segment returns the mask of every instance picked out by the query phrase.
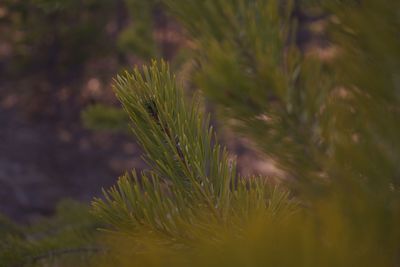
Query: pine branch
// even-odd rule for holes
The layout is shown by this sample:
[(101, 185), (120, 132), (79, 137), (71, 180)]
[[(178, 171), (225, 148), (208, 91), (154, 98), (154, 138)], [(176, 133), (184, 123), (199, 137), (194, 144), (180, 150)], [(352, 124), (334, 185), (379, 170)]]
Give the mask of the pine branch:
[[(169, 72), (167, 64), (154, 62), (150, 68), (144, 67), (142, 73), (138, 69), (117, 78), (115, 82), (115, 91), (131, 119), (133, 132), (145, 152), (145, 158), (153, 170), (139, 174), (134, 173), (121, 177), (116, 186), (104, 192), (105, 200), (96, 199), (93, 204), (95, 210), (98, 215), (117, 229), (121, 229), (139, 231), (144, 228), (149, 227), (155, 231), (168, 237), (186, 241), (195, 239), (199, 234), (190, 222), (207, 220), (206, 225), (220, 224), (225, 225), (234, 224), (238, 221), (245, 221), (257, 210), (271, 214), (278, 210), (294, 210), (293, 203), (283, 206), (280, 201), (270, 201), (278, 196), (289, 203), (287, 194), (281, 190), (272, 190), (263, 178), (255, 178), (248, 182), (237, 177), (234, 160), (230, 160), (227, 150), (221, 147), (215, 139), (212, 128), (209, 124), (209, 116), (205, 117), (201, 112), (199, 99), (192, 100), (189, 106), (186, 101), (183, 92)], [(202, 217), (207, 213), (207, 219)]]

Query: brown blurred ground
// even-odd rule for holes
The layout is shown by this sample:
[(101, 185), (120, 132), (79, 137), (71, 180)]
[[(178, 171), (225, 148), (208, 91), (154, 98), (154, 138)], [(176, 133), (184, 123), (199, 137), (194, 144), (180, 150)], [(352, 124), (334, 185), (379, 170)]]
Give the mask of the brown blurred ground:
[[(114, 183), (117, 177), (126, 170), (133, 168), (142, 168), (143, 164), (140, 158), (140, 152), (131, 136), (126, 134), (106, 132), (95, 132), (83, 128), (80, 118), (80, 113), (89, 100), (85, 94), (92, 94), (89, 87), (100, 87), (98, 79), (83, 77), (87, 82), (83, 84), (82, 90), (76, 90), (70, 96), (60, 98), (55, 95), (46, 95), (45, 100), (40, 99), (43, 95), (36, 95), (27, 100), (17, 94), (13, 93), (12, 87), (22, 85), (18, 82), (12, 82), (6, 85), (3, 81), (0, 85), (0, 212), (19, 220), (29, 220), (36, 216), (51, 214), (55, 205), (60, 199), (68, 197), (88, 202), (94, 196), (99, 194), (102, 187), (107, 187)], [(108, 91), (110, 86), (105, 86), (98, 91)]]

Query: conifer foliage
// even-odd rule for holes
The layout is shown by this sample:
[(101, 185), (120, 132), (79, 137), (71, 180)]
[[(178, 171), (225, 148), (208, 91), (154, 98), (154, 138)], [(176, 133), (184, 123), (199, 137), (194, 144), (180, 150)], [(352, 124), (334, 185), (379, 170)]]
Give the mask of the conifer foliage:
[[(294, 13), (294, 1), (262, 0), (206, 0), (202, 1), (164, 0), (164, 4), (187, 30), (194, 42), (194, 55), (197, 64), (192, 82), (202, 91), (190, 101), (176, 81), (166, 62), (153, 62), (150, 66), (117, 76), (114, 82), (115, 92), (130, 120), (132, 131), (142, 148), (149, 169), (140, 173), (134, 171), (123, 176), (113, 188), (104, 191), (104, 197), (93, 200), (93, 212), (103, 223), (99, 242), (106, 250), (92, 258), (95, 266), (319, 266), (398, 266), (400, 249), (400, 123), (400, 40), (398, 35), (400, 2), (388, 0), (342, 1), (308, 1), (307, 6), (315, 6), (330, 14), (326, 21), (329, 38), (337, 52), (329, 63), (307, 56), (296, 47), (297, 19)], [(210, 99), (239, 130), (247, 134), (266, 153), (275, 159), (292, 179), (279, 187), (270, 184), (265, 177), (242, 177), (236, 171), (236, 164), (227, 151), (219, 144), (204, 108), (204, 99)]]
[(154, 62), (150, 68), (144, 67), (142, 74), (137, 68), (134, 72), (116, 78), (115, 92), (132, 120), (132, 130), (145, 152), (145, 160), (151, 168), (139, 176), (134, 172), (121, 178), (117, 186), (105, 193), (106, 200), (96, 200), (94, 206), (97, 213), (109, 223), (119, 229), (141, 227), (149, 227), (155, 231), (177, 238), (193, 238), (186, 228), (193, 229), (196, 218), (226, 225), (246, 220), (256, 212), (278, 212), (282, 210), (288, 211), (294, 208), (294, 204), (287, 202), (287, 192), (269, 186), (263, 178), (244, 179), (236, 174), (235, 161), (230, 159), (226, 149), (217, 143), (208, 117), (203, 114), (199, 97), (194, 98), (189, 104), (185, 100), (182, 88), (177, 85), (165, 62)]
[[(117, 93), (133, 122), (133, 131), (146, 151), (153, 175), (142, 182), (135, 178), (136, 192), (131, 194), (132, 183), (125, 179), (107, 195), (107, 202), (97, 202), (96, 207), (112, 219), (115, 210), (123, 209), (119, 219), (140, 215), (127, 221), (150, 226), (151, 232), (164, 228), (158, 222), (173, 222), (170, 217), (182, 218), (179, 212), (186, 210), (202, 210), (203, 217), (184, 217), (189, 229), (198, 233), (199, 229), (208, 229), (196, 238), (201, 244), (175, 254), (176, 235), (171, 235), (167, 246), (157, 246), (160, 236), (156, 235), (156, 241), (146, 239), (147, 252), (120, 258), (121, 265), (128, 266), (133, 257), (136, 264), (150, 263), (159, 266), (181, 266), (191, 262), (198, 266), (395, 266), (399, 263), (400, 235), (397, 225), (400, 220), (399, 169), (399, 87), (398, 80), (400, 59), (398, 54), (399, 40), (395, 30), (400, 20), (396, 3), (389, 1), (336, 1), (315, 4), (332, 15), (327, 20), (329, 37), (339, 52), (329, 63), (305, 56), (295, 45), (297, 19), (293, 15), (293, 1), (171, 1), (165, 3), (188, 30), (195, 42), (196, 58), (199, 63), (193, 80), (229, 118), (234, 118), (235, 126), (247, 134), (268, 154), (277, 160), (282, 168), (295, 178), (297, 199), (302, 204), (294, 214), (283, 208), (282, 213), (291, 215), (270, 219), (274, 196), (267, 199), (262, 193), (266, 187), (255, 181), (255, 192), (251, 187), (231, 182), (236, 175), (230, 170), (225, 154), (215, 157), (216, 150), (201, 119), (196, 124), (199, 109), (181, 115), (184, 106), (183, 97), (174, 98), (177, 89), (163, 66), (144, 70), (143, 76), (138, 73), (117, 80)], [(184, 207), (171, 206), (161, 215), (167, 219), (155, 218), (141, 208), (135, 213), (134, 205), (149, 197), (150, 191), (159, 192), (154, 196), (165, 194), (160, 202), (178, 199), (176, 187), (192, 196), (184, 200)], [(219, 215), (231, 213), (242, 219), (249, 213), (249, 208), (262, 207), (263, 219), (251, 219), (238, 222), (235, 216)], [(193, 144), (203, 144), (204, 139), (209, 144), (208, 153)], [(155, 262), (150, 260), (157, 255), (166, 255), (166, 261)], [(292, 201), (285, 195), (279, 198), (286, 208)], [(231, 224), (221, 236), (218, 226)], [(200, 242), (205, 235), (218, 242)], [(380, 32), (385, 32), (385, 42), (377, 38)], [(241, 242), (248, 244), (249, 249), (241, 247)], [(235, 198), (239, 191), (244, 196)], [(155, 184), (161, 187), (151, 191)], [(131, 196), (141, 196), (139, 201)], [(149, 204), (156, 201), (143, 201)]]

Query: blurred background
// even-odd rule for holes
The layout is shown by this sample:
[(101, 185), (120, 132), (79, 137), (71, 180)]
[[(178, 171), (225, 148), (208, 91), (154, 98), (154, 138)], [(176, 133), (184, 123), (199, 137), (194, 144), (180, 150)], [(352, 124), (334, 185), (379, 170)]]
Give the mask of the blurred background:
[[(88, 202), (104, 188), (111, 186), (122, 173), (133, 168), (141, 169), (145, 166), (141, 158), (141, 153), (127, 127), (127, 121), (116, 100), (111, 88), (112, 78), (122, 71), (147, 62), (153, 58), (162, 58), (167, 60), (183, 82), (194, 64), (188, 60), (192, 44), (180, 27), (164, 10), (163, 6), (156, 0), (141, 1), (129, 0), (3, 0), (0, 4), (0, 213), (18, 221), (27, 222), (52, 214), (56, 205), (61, 199), (68, 198)], [(279, 173), (272, 163), (263, 159), (260, 154), (250, 149), (248, 141), (236, 139), (230, 133), (226, 133), (226, 144), (238, 154), (241, 172)]]
[[(126, 120), (119, 109), (111, 89), (112, 78), (124, 69), (130, 69), (147, 61), (151, 58), (175, 58), (184, 41), (176, 24), (167, 17), (156, 1), (102, 0), (3, 0), (0, 4), (0, 212), (19, 221), (29, 221), (39, 216), (52, 214), (55, 205), (61, 198), (72, 198), (89, 202), (94, 195), (98, 195), (103, 187), (109, 187), (126, 170), (143, 167), (140, 152), (133, 139), (126, 131)], [(87, 109), (92, 115), (85, 116)]]

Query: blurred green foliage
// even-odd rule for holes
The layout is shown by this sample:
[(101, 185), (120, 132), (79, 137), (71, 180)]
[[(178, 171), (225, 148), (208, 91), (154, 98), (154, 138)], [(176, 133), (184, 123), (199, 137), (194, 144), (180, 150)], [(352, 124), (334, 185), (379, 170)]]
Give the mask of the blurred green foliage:
[(119, 48), (123, 51), (135, 51), (135, 54), (141, 56), (146, 59), (150, 59), (158, 56), (160, 52), (154, 39), (155, 15), (156, 8), (159, 4), (159, 0), (140, 1), (136, 0), (125, 0), (128, 11), (133, 20), (131, 22), (120, 34), (118, 41)]
[(96, 1), (90, 0), (56, 0), (52, 1), (42, 0), (6, 0), (1, 5), (8, 11), (0, 21), (6, 32), (5, 37), (13, 46), (14, 58), (10, 67), (19, 74), (33, 72), (40, 70), (50, 70), (53, 75), (62, 74), (72, 69), (77, 68), (86, 60), (100, 53), (104, 54), (110, 47), (105, 29), (107, 23), (110, 19), (110, 2), (105, 0)]
[(4, 13), (0, 18), (0, 23), (4, 40), (12, 46), (12, 60), (7, 68), (8, 74), (23, 75), (39, 71), (50, 72), (49, 77), (55, 79), (74, 71), (79, 73), (81, 64), (94, 57), (103, 57), (110, 54), (120, 54), (125, 55), (132, 53), (136, 56), (146, 59), (158, 56), (158, 49), (153, 36), (155, 9), (158, 1), (122, 0), (115, 1), (101, 0), (5, 0), (0, 5)]
[(33, 226), (27, 227), (22, 225), (18, 225), (2, 219), (0, 221), (0, 266), (8, 267), (13, 266), (42, 266), (46, 264), (52, 264), (52, 266), (73, 264), (73, 266), (87, 266), (90, 261), (90, 257), (96, 254), (104, 252), (100, 244), (97, 243), (97, 228), (102, 225), (98, 219), (89, 213), (87, 205), (82, 204), (69, 200), (64, 200), (58, 205), (55, 216), (51, 218), (38, 220)]
[(87, 107), (82, 113), (82, 120), (86, 128), (94, 130), (100, 130), (123, 131), (128, 131), (128, 118), (125, 112), (119, 108), (112, 107), (98, 104)]

